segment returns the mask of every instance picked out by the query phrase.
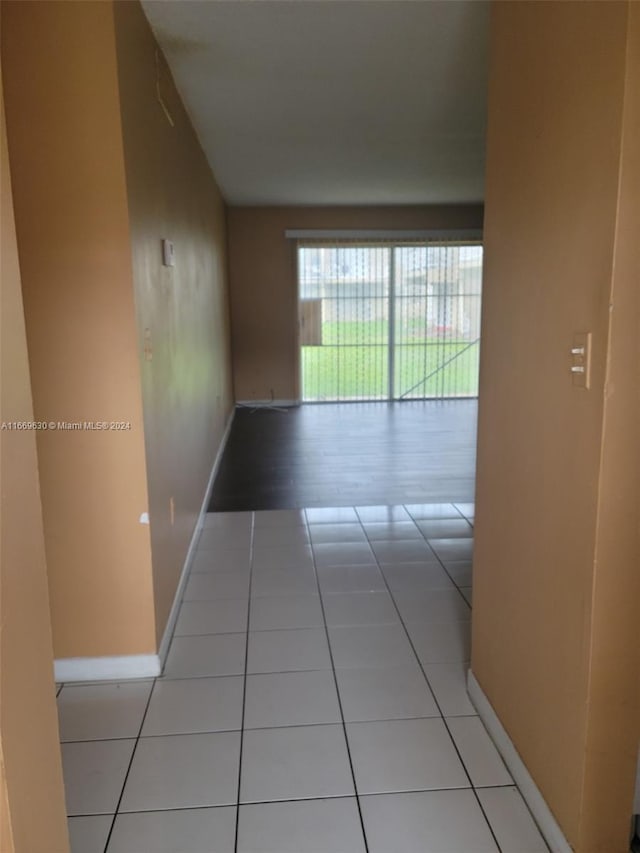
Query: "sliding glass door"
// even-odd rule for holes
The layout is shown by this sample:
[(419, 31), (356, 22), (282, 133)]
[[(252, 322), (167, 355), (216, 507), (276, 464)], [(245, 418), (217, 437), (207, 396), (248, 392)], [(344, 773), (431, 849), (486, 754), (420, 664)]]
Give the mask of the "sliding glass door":
[(411, 244), (334, 242), (301, 244), (298, 249), (302, 399), (308, 402), (477, 397), (481, 286), (482, 248), (479, 244), (429, 243)]

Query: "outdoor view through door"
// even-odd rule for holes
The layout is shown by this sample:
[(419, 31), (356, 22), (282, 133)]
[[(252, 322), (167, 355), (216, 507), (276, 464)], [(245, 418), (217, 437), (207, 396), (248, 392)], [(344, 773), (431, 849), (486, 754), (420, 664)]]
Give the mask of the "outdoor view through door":
[(482, 245), (468, 242), (380, 243), (332, 242), (300, 243), (298, 249), (302, 394), (303, 402), (419, 399), (476, 397), (478, 393), (482, 259)]

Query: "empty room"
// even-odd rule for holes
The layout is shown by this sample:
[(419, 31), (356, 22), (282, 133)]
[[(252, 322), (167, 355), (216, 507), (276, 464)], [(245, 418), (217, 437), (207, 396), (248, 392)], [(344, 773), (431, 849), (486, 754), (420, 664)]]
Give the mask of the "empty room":
[(640, 5), (630, 0), (548, 0), (0, 0), (2, 123), (0, 470), (0, 852), (5, 853), (620, 853), (640, 849), (638, 759), (640, 727), (638, 369), (640, 182)]

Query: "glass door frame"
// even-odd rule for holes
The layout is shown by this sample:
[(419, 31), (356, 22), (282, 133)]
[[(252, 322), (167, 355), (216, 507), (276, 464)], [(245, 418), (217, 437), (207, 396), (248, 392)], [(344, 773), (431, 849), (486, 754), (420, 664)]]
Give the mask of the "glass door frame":
[[(298, 404), (344, 403), (353, 402), (397, 402), (415, 400), (472, 399), (475, 395), (446, 397), (442, 396), (407, 397), (403, 395), (396, 396), (396, 266), (396, 249), (410, 247), (459, 247), (483, 246), (481, 230), (395, 232), (379, 231), (329, 231), (303, 229), (285, 231), (285, 236), (292, 240), (294, 257), (296, 328), (296, 372), (295, 381)], [(303, 396), (304, 373), (302, 364), (303, 356), (302, 333), (300, 249), (323, 245), (332, 248), (339, 248), (339, 244), (346, 241), (359, 248), (381, 248), (389, 250), (388, 270), (387, 363), (387, 393), (385, 397), (358, 398), (358, 399), (305, 400)], [(447, 361), (441, 367), (447, 366)]]

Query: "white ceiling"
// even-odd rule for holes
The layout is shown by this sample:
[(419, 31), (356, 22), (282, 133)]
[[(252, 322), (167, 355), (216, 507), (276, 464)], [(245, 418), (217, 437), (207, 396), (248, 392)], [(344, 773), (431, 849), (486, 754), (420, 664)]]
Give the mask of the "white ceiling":
[(226, 200), (235, 205), (413, 204), (473, 202), (483, 199), (484, 145), (487, 63), (488, 3), (478, 0), (240, 0), (142, 0), (144, 8), (159, 41)]

